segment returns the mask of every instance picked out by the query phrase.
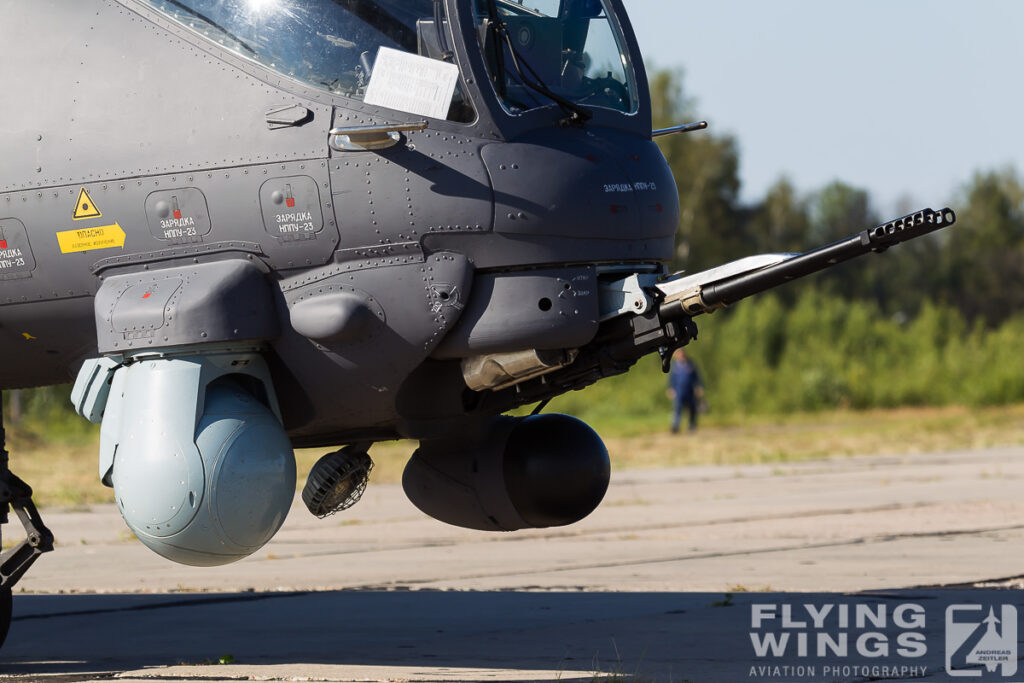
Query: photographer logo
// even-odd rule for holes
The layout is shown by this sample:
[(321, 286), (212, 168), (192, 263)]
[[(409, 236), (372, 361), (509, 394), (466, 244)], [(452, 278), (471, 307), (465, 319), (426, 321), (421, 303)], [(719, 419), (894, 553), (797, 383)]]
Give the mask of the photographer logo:
[(1017, 670), (1017, 609), (1010, 605), (1000, 605), (998, 613), (992, 605), (987, 608), (977, 604), (958, 604), (949, 606), (946, 610), (945, 652), (946, 670), (950, 676), (963, 677), (981, 677), (982, 672), (978, 665), (983, 665), (989, 673), (995, 673), (998, 667), (1000, 676), (1013, 676)]

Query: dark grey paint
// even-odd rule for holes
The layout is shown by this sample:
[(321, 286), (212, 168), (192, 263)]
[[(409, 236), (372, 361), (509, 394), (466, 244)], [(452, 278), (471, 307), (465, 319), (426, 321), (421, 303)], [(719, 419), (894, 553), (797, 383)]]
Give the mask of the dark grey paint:
[[(666, 166), (650, 139), (650, 113), (641, 59), (633, 46), (632, 66), (642, 91), (637, 114), (599, 111), (584, 130), (555, 127), (562, 114), (554, 105), (511, 118), (502, 109), (486, 77), (465, 0), (449, 0), (463, 85), (478, 113), (472, 124), (430, 120), (428, 130), (404, 133), (403, 143), (379, 152), (334, 152), (327, 144), (331, 127), (415, 121), (423, 117), (366, 105), (307, 87), (224, 49), (133, 0), (0, 1), (3, 23), (5, 124), (0, 131), (0, 238), (22, 254), (16, 266), (0, 253), (0, 352), (20, 362), (0, 367), (0, 387), (16, 387), (70, 380), (85, 357), (134, 349), (246, 340), (265, 343), (289, 433), (297, 443), (322, 443), (432, 431), (428, 422), (402, 419), (395, 400), (405, 380), (433, 353), (450, 358), (485, 350), (582, 344), (597, 331), (593, 263), (655, 263), (670, 257), (677, 199)], [(126, 234), (124, 246), (62, 254), (56, 234), (118, 224)], [(436, 405), (461, 406), (464, 387), (449, 368), (434, 394), (402, 399), (406, 414), (434, 414)], [(648, 177), (656, 179), (662, 213), (647, 215), (650, 192), (604, 192)], [(103, 216), (75, 221), (71, 215), (83, 187)], [(553, 291), (580, 272), (587, 273), (587, 287)], [(556, 303), (547, 313), (537, 307), (543, 297)], [(616, 1), (627, 38), (633, 36)], [(551, 274), (523, 275), (542, 266)]]
[(270, 340), (278, 335), (278, 321), (274, 311), (270, 284), (257, 267), (245, 260), (234, 259), (197, 265), (171, 267), (135, 274), (118, 275), (107, 278), (95, 298), (99, 352), (106, 354), (117, 354), (140, 349), (159, 349), (201, 343), (228, 342), (242, 340)]

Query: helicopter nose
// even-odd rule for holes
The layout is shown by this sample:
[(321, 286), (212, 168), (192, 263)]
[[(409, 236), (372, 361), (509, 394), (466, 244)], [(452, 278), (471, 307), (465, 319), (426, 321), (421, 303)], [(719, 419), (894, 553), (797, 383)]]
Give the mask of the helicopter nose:
[(673, 177), (661, 152), (652, 141), (624, 133), (601, 131), (600, 137), (585, 130), (559, 128), (540, 131), (514, 142), (490, 144), (482, 149), (482, 157), (492, 180), (495, 196), (494, 231), (511, 235), (535, 235), (634, 242), (646, 240), (668, 240), (669, 257), (678, 217), (678, 197)]

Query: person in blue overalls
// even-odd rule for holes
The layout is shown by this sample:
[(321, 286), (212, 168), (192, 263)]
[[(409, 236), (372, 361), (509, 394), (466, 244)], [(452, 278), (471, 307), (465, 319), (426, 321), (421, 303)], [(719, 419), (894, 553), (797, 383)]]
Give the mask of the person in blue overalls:
[(703, 387), (697, 367), (686, 355), (681, 347), (674, 352), (668, 379), (668, 388), (667, 393), (673, 404), (672, 433), (678, 433), (684, 406), (687, 408), (689, 416), (689, 431), (696, 431), (697, 423), (698, 404), (703, 395)]

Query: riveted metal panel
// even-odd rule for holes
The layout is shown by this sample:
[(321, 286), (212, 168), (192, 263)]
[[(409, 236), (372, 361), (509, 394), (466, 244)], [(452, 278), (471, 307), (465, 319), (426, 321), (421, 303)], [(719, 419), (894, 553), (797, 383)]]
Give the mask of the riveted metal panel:
[[(36, 263), (30, 279), (8, 280), (0, 290), (0, 306), (13, 303), (93, 295), (99, 285), (97, 275), (109, 269), (235, 251), (261, 256), (269, 267), (283, 270), (321, 265), (330, 261), (337, 246), (338, 234), (332, 208), (327, 162), (323, 160), (262, 165), (224, 170), (183, 173), (0, 194), (0, 218), (12, 218), (24, 225)], [(262, 226), (260, 188), (268, 179), (300, 175), (316, 181), (321, 213), (326, 218), (314, 241), (286, 242), (269, 234)], [(165, 239), (154, 233), (154, 219), (159, 219), (159, 203), (166, 202), (173, 213), (172, 197), (177, 197), (182, 218), (194, 218), (197, 235), (188, 237), (189, 242)], [(60, 234), (92, 231), (103, 227), (124, 233), (120, 242), (96, 242), (94, 248), (68, 250), (60, 244)], [(99, 215), (80, 221), (72, 218), (77, 199), (84, 188)], [(209, 216), (204, 220), (202, 215), (204, 206)], [(210, 229), (201, 234), (208, 220)]]
[(163, 327), (169, 315), (173, 303), (172, 299), (182, 286), (182, 279), (173, 277), (164, 279), (156, 279), (130, 286), (122, 292), (114, 306), (110, 319), (112, 330), (126, 335), (134, 332), (147, 334)]
[[(118, 178), (301, 159), (326, 158), (331, 107), (301, 99), (228, 64), (218, 53), (224, 50), (147, 11), (110, 0), (42, 1), (16, 2), (15, 21), (0, 22), (0, 42), (4, 47), (4, 102), (23, 104), (5, 108), (0, 144), (6, 162), (0, 165), (0, 191), (89, 183)], [(265, 112), (294, 104), (309, 108), (309, 121), (303, 125), (269, 129)], [(26, 26), (45, 26), (46, 40)], [(42, 64), (46, 65), (46, 78), (39, 78)]]
[(96, 296), (95, 307), (99, 349), (100, 353), (118, 353), (136, 349), (163, 348), (211, 342), (268, 339), (278, 334), (278, 326), (269, 284), (258, 268), (249, 261), (237, 260), (170, 268), (136, 274), (112, 276), (105, 281)]
[[(493, 220), (493, 196), (488, 175), (480, 156), (480, 150), (485, 141), (453, 132), (427, 129), (405, 132), (401, 143), (385, 150), (358, 152), (335, 152), (330, 162), (331, 183), (334, 194), (335, 215), (341, 227), (341, 248), (377, 247), (406, 242), (419, 242), (425, 235), (444, 234), (484, 233), (490, 231)], [(339, 108), (335, 115), (335, 127), (386, 123), (378, 118), (364, 116)]]
[(514, 273), (477, 274), (473, 286), (474, 293), (458, 323), (433, 353), (436, 358), (466, 357), (488, 353), (536, 349), (557, 349), (576, 348), (590, 341), (598, 330), (598, 294), (595, 268), (562, 268)]
[(323, 228), (324, 222), (317, 182), (313, 178), (306, 176), (289, 176), (267, 180), (261, 187), (259, 194), (264, 226), (269, 235), (284, 242), (291, 242), (316, 239), (318, 234)]
[(280, 283), (288, 309), (304, 309), (321, 299), (328, 309), (330, 300), (341, 295), (360, 299), (369, 314), (349, 319), (360, 327), (357, 334), (346, 334), (340, 329), (323, 339), (309, 339), (288, 325), (272, 344), (283, 364), (282, 373), (274, 378), (279, 395), (291, 397), (281, 404), (285, 424), (292, 439), (306, 435), (323, 435), (326, 430), (393, 424), (395, 413), (395, 401), (402, 382), (414, 368), (423, 362), (460, 317), (469, 294), (473, 266), (459, 253), (437, 253), (419, 261), (362, 261), (362, 268), (354, 268), (356, 262), (324, 268)]
[(539, 132), (529, 141), (487, 145), (481, 152), (495, 188), (495, 232), (521, 235), (535, 235), (627, 240), (638, 238), (644, 229), (640, 222), (638, 201), (631, 181), (619, 162), (602, 146), (582, 132), (557, 130)]

